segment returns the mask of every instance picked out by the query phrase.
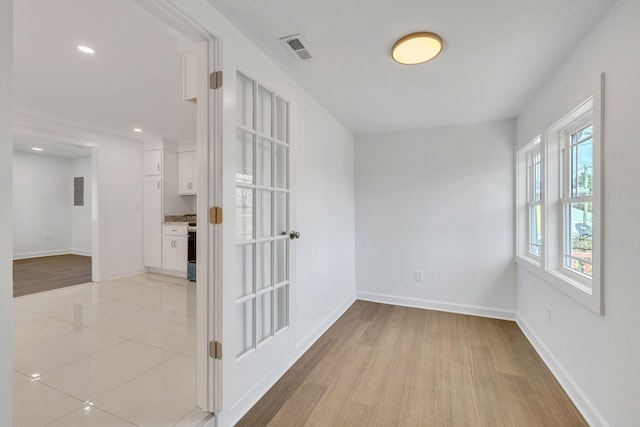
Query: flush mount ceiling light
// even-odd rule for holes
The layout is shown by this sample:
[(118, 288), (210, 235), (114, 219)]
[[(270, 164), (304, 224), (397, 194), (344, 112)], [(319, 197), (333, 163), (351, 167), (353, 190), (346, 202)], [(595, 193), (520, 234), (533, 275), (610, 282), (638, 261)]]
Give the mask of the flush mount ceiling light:
[(405, 36), (401, 38), (393, 45), (392, 52), (392, 56), (395, 61), (401, 64), (412, 65), (419, 64), (430, 60), (434, 58), (441, 52), (443, 44), (442, 38), (437, 34), (429, 32), (416, 32)]
[(32, 147), (32, 150), (35, 151), (40, 152), (44, 151), (43, 148), (36, 147)]
[(78, 45), (77, 48), (80, 51), (84, 53), (92, 55), (93, 54), (95, 54), (95, 50), (87, 46), (82, 45)]
[(133, 128), (133, 131), (137, 133), (141, 133), (144, 131), (140, 128)]

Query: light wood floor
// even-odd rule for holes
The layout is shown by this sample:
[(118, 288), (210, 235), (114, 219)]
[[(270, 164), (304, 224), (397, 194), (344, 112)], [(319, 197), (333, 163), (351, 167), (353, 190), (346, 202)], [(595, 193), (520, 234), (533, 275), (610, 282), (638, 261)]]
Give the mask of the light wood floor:
[(16, 297), (84, 283), (91, 282), (92, 278), (92, 257), (73, 255), (59, 255), (57, 256), (43, 257), (18, 260), (14, 260), (13, 265), (14, 281), (13, 296)]
[(587, 426), (587, 424), (514, 322), (357, 301), (330, 329), (245, 416), (237, 425), (254, 427), (267, 426), (385, 426)]

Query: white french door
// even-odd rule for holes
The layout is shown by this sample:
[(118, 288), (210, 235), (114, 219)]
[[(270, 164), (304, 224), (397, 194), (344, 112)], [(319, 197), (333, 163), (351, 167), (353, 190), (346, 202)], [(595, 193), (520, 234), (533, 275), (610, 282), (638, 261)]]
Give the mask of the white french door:
[(237, 267), (236, 300), (236, 327), (235, 356), (240, 357), (246, 353), (257, 349), (266, 341), (274, 337), (289, 325), (289, 256), (290, 246), (289, 215), (290, 197), (289, 174), (289, 103), (251, 78), (239, 72), (237, 78), (236, 183), (236, 259)]

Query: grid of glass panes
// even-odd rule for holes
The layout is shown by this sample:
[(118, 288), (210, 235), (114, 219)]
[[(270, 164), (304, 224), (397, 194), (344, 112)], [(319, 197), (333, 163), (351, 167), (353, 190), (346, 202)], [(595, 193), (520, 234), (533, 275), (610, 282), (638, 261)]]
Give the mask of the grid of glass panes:
[(528, 246), (529, 254), (540, 257), (541, 253), (541, 210), (542, 204), (541, 151), (539, 146), (538, 148), (528, 153), (527, 164), (527, 184), (528, 226)]
[(567, 148), (565, 152), (565, 163), (563, 208), (564, 216), (563, 224), (564, 228), (564, 266), (570, 270), (592, 277), (592, 264), (593, 260), (592, 245), (593, 205), (593, 124), (588, 124), (569, 134)]
[(289, 325), (289, 212), (290, 196), (289, 173), (289, 103), (254, 80), (239, 72), (237, 76), (236, 176), (236, 256), (237, 267), (236, 302), (236, 355), (239, 356), (257, 347), (266, 340), (275, 335)]

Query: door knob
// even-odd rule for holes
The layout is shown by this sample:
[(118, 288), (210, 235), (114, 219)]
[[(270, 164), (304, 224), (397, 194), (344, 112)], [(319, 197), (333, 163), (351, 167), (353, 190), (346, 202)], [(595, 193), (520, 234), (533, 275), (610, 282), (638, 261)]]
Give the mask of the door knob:
[(291, 231), (289, 234), (290, 239), (296, 239), (300, 238), (300, 232), (296, 231)]

